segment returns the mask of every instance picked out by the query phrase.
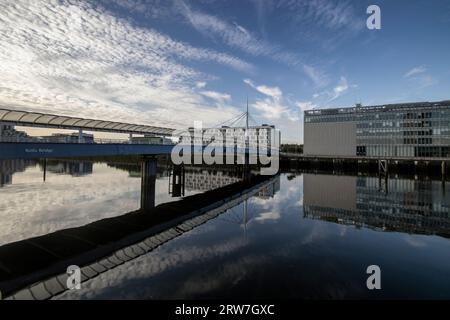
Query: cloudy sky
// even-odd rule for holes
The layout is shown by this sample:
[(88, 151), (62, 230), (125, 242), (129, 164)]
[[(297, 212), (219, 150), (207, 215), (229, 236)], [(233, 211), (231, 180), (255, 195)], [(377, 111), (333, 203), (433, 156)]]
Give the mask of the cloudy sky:
[(216, 125), (243, 112), (248, 95), (252, 118), (258, 123), (273, 123), (282, 129), (283, 142), (302, 142), (302, 113), (305, 109), (347, 106), (360, 102), (366, 105), (427, 100), (450, 99), (450, 2), (442, 0), (426, 1), (376, 1), (381, 8), (382, 30), (366, 29), (366, 8), (374, 1), (280, 0), (215, 1), (211, 0), (106, 0), (90, 1), (22, 0), (16, 1), (0, 0), (0, 107), (5, 107), (103, 119), (180, 128), (192, 126), (194, 120), (202, 120), (207, 126)]

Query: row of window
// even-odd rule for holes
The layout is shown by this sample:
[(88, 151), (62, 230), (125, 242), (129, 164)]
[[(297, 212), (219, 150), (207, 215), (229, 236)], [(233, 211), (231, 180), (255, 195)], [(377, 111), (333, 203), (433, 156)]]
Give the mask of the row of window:
[(369, 156), (406, 157), (450, 157), (450, 146), (398, 146), (386, 145), (364, 146), (360, 145), (356, 147), (356, 156)]
[(384, 127), (391, 128), (421, 128), (434, 127), (438, 128), (443, 127), (450, 127), (450, 121), (444, 120), (440, 121), (439, 119), (435, 121), (410, 121), (406, 122), (394, 121), (367, 122), (357, 122), (357, 128), (386, 128)]
[(305, 122), (309, 123), (328, 122), (355, 121), (359, 121), (363, 122), (366, 121), (389, 120), (420, 120), (424, 119), (431, 120), (431, 119), (440, 120), (450, 119), (450, 110), (447, 108), (444, 109), (431, 111), (405, 112), (374, 112), (358, 113), (336, 114), (307, 115), (305, 115)]
[(435, 136), (436, 138), (441, 137), (445, 137), (450, 136), (450, 127), (445, 129), (439, 129), (413, 130), (386, 129), (356, 129), (356, 133), (358, 137), (365, 136), (384, 136), (394, 137), (417, 136)]

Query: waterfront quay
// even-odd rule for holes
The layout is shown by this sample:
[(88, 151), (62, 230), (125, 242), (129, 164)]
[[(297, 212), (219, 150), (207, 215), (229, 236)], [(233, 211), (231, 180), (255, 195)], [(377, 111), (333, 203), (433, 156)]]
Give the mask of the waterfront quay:
[(290, 167), (307, 170), (311, 170), (337, 172), (364, 172), (381, 174), (398, 173), (403, 173), (423, 175), (428, 175), (445, 179), (449, 177), (450, 163), (450, 158), (408, 157), (400, 157), (340, 156), (318, 156), (298, 154), (292, 154), (280, 153), (280, 167)]

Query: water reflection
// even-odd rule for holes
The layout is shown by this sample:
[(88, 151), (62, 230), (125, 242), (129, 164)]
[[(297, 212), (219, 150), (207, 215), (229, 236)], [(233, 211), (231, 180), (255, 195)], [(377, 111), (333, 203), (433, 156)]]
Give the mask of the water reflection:
[[(44, 161), (6, 160), (0, 162), (0, 222), (0, 245), (56, 231), (62, 229), (81, 226), (94, 221), (123, 214), (142, 208), (149, 208), (187, 196), (200, 193), (220, 185), (215, 182), (221, 180), (221, 185), (226, 185), (226, 175), (219, 170), (203, 173), (204, 186), (190, 184), (187, 189), (184, 184), (175, 186), (170, 178), (174, 176), (174, 167), (169, 165), (165, 159), (158, 159), (155, 173), (148, 182), (152, 185), (151, 191), (142, 189), (142, 167), (140, 162), (131, 160), (110, 161), (66, 160), (49, 160)], [(192, 174), (188, 173), (188, 181), (191, 181)]]
[(42, 171), (46, 170), (55, 174), (61, 174), (70, 175), (74, 177), (79, 177), (92, 174), (93, 172), (93, 161), (79, 161), (71, 160), (73, 161), (50, 160), (45, 160), (41, 162), (40, 161), (39, 166)]
[(202, 167), (192, 167), (186, 169), (185, 180), (186, 178), (186, 190), (199, 190), (203, 191), (215, 189), (227, 185), (240, 181), (242, 178), (242, 173), (238, 172), (235, 167), (224, 167), (219, 170), (215, 169), (210, 169)]
[(18, 172), (22, 172), (26, 170), (27, 167), (35, 165), (37, 163), (33, 160), (0, 160), (0, 188), (13, 183), (13, 175)]
[[(107, 298), (140, 299), (170, 299), (249, 298), (304, 299), (450, 298), (450, 242), (447, 238), (403, 232), (422, 232), (425, 224), (430, 233), (438, 233), (426, 219), (434, 220), (436, 216), (445, 220), (445, 208), (448, 198), (439, 187), (440, 182), (403, 179), (389, 181), (389, 193), (379, 189), (376, 178), (317, 175), (303, 175), (299, 173), (282, 174), (280, 180), (246, 201), (232, 208), (218, 217), (186, 233), (151, 252), (86, 282), (80, 291), (64, 292), (58, 299), (103, 299)], [(366, 285), (366, 267), (372, 264), (380, 265), (383, 277), (381, 291), (368, 291)], [(311, 218), (310, 207), (328, 208), (330, 218), (324, 219)], [(354, 227), (361, 210), (366, 218), (373, 216), (374, 220)], [(399, 224), (394, 217), (398, 211), (411, 215)], [(385, 232), (390, 227), (402, 232)], [(417, 215), (423, 215), (419, 220), (415, 219)], [(350, 214), (344, 217), (342, 211)], [(429, 200), (435, 205), (430, 207)]]
[(438, 234), (443, 236), (450, 237), (450, 193), (445, 190), (441, 181), (408, 179), (402, 178), (384, 180), (377, 177), (351, 176), (341, 176), (304, 174), (304, 211), (305, 217), (361, 227), (367, 227), (385, 231), (393, 231), (422, 234)]
[[(259, 214), (259, 210), (278, 197), (281, 183), (280, 176), (275, 176), (269, 180), (249, 197), (244, 199), (205, 223), (198, 226), (150, 252), (115, 268), (83, 284), (82, 290), (66, 292), (55, 298), (59, 299), (100, 298), (131, 298), (190, 297), (194, 294), (206, 294), (212, 290), (218, 290), (229, 281), (232, 283), (250, 273), (258, 263), (264, 264), (271, 256), (264, 257), (255, 252), (244, 258), (245, 262), (238, 259), (230, 265), (226, 256), (234, 254), (253, 246), (254, 234), (247, 235), (249, 231), (270, 220)], [(212, 259), (215, 265), (225, 262), (220, 273), (210, 272)], [(182, 281), (179, 277), (186, 273), (191, 275)], [(283, 201), (279, 197), (276, 202)], [(204, 266), (199, 270), (198, 265)], [(125, 288), (119, 289), (122, 284)]]
[[(177, 236), (184, 231), (189, 231), (195, 226), (202, 224), (220, 214), (221, 207), (232, 207), (241, 202), (245, 201), (248, 193), (245, 189), (261, 183), (266, 183), (267, 178), (257, 177), (248, 181), (207, 192), (204, 197), (197, 195), (188, 196), (182, 200), (157, 206), (143, 207), (133, 212), (129, 212), (117, 217), (99, 220), (77, 228), (67, 228), (38, 237), (34, 237), (0, 246), (0, 288), (3, 292), (12, 293), (23, 286), (41, 280), (45, 280), (57, 270), (55, 266), (59, 266), (59, 272), (64, 272), (65, 261), (83, 266), (95, 260), (102, 259), (119, 249), (134, 244), (138, 241), (144, 241), (149, 235), (165, 242)], [(143, 184), (154, 183), (156, 161), (143, 162), (143, 177), (142, 181), (145, 193), (152, 193), (151, 186)], [(251, 195), (260, 191), (264, 187), (258, 187), (257, 191), (250, 191)], [(160, 234), (170, 228), (171, 232), (163, 236)], [(265, 198), (269, 195), (271, 191), (263, 191)], [(231, 204), (223, 203), (226, 198)], [(123, 252), (121, 257), (128, 256)], [(248, 223), (245, 217), (243, 223)], [(115, 261), (122, 259), (115, 257)], [(188, 222), (184, 223), (187, 218)]]
[[(99, 275), (83, 284), (82, 290), (62, 293), (57, 299), (121, 298), (152, 299), (241, 298), (323, 298), (327, 299), (396, 298), (450, 298), (450, 227), (448, 182), (403, 177), (383, 180), (373, 177), (315, 174), (289, 172), (276, 177), (273, 182), (244, 201), (232, 204), (226, 211), (188, 229), (179, 231), (179, 235), (151, 251)], [(0, 251), (21, 240), (29, 244), (31, 237), (43, 236), (38, 245), (46, 242), (56, 230), (71, 232), (69, 228), (80, 227), (83, 232), (89, 229), (96, 242), (106, 241), (97, 229), (109, 234), (144, 231), (148, 225), (163, 226), (160, 222), (171, 217), (162, 214), (169, 202), (196, 195), (195, 205), (201, 205), (201, 193), (239, 180), (243, 173), (232, 168), (220, 169), (202, 168), (173, 168), (161, 160), (156, 167), (153, 203), (148, 210), (141, 211), (141, 166), (138, 162), (92, 161), (92, 174), (80, 175), (73, 169), (49, 171), (44, 184), (42, 163), (37, 162), (2, 171), (14, 175), (11, 183), (0, 189)], [(373, 263), (382, 268), (382, 291), (373, 292), (366, 289), (366, 267)], [(161, 220), (135, 213), (150, 212), (161, 204)], [(106, 232), (102, 219), (117, 219), (117, 223)], [(69, 168), (71, 164), (58, 164), (58, 168)], [(179, 208), (178, 213), (183, 213), (187, 208)]]

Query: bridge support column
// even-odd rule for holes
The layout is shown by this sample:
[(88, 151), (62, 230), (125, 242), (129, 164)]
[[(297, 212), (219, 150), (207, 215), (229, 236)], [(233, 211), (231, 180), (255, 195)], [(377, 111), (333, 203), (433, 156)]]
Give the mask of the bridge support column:
[(83, 143), (83, 130), (81, 129), (79, 129), (78, 136), (78, 143)]
[(171, 190), (172, 197), (179, 197), (184, 196), (185, 192), (185, 169), (183, 165), (176, 165), (173, 167), (172, 174), (170, 178), (171, 180), (172, 178), (171, 185), (172, 189)]
[(157, 157), (149, 157), (142, 160), (141, 169), (141, 209), (145, 211), (154, 208), (155, 204), (155, 191), (156, 179)]
[(441, 164), (441, 171), (442, 179), (445, 180), (446, 174), (446, 165), (445, 161), (442, 161)]
[(45, 157), (43, 160), (43, 182), (46, 182), (46, 178), (47, 166), (47, 160)]
[(385, 174), (388, 175), (389, 171), (388, 165), (389, 167), (389, 161), (387, 160), (380, 160), (382, 159), (378, 160), (378, 167), (379, 175)]

